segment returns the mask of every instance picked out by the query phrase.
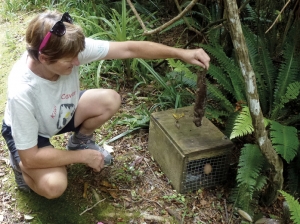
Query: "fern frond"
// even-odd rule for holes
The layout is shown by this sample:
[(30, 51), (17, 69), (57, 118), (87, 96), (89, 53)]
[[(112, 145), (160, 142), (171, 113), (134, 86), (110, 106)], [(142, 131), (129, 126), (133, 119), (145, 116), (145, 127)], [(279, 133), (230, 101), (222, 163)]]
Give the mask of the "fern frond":
[(169, 26), (162, 30), (159, 34), (162, 34), (178, 26), (185, 24), (185, 21), (182, 19), (178, 19), (180, 20), (176, 21)]
[(196, 82), (197, 78), (194, 73), (190, 70), (188, 65), (184, 64), (183, 63), (183, 62), (179, 60), (169, 59), (168, 60), (169, 67), (170, 65), (174, 70), (175, 71), (179, 73), (183, 73), (185, 77), (187, 77), (191, 79), (195, 79)]
[(234, 91), (233, 95), (235, 96), (236, 101), (246, 101), (245, 88), (244, 80), (241, 72), (239, 68), (240, 67), (236, 65), (233, 60), (227, 57), (227, 56), (220, 46), (219, 47), (215, 47), (208, 45), (201, 45), (205, 50), (215, 57), (215, 58), (218, 62), (223, 70), (227, 73), (230, 78)]
[(223, 86), (227, 91), (233, 95), (234, 94), (234, 90), (230, 81), (228, 78), (228, 77), (221, 68), (216, 66), (213, 64), (211, 64), (209, 68), (208, 74), (210, 75), (217, 80), (219, 84)]
[(243, 20), (246, 20), (255, 21), (254, 25), (255, 23), (256, 25), (257, 17), (258, 17), (255, 11), (250, 5), (251, 4), (247, 4), (244, 9), (244, 10), (246, 13), (247, 14), (246, 17), (243, 18)]
[(221, 111), (218, 109), (214, 108), (209, 105), (207, 105), (205, 113), (206, 118), (208, 118), (210, 120), (215, 121), (219, 123), (223, 123), (224, 122), (224, 118), (227, 118), (229, 115), (229, 113), (225, 111)]
[(293, 82), (295, 83), (291, 83), (287, 88), (286, 94), (282, 97), (281, 101), (284, 103), (286, 103), (293, 99), (297, 99), (300, 93), (300, 82)]
[[(278, 103), (280, 103), (281, 98), (284, 94), (286, 92), (288, 85), (294, 82), (300, 71), (300, 62), (299, 57), (296, 56), (296, 47), (298, 42), (297, 35), (298, 35), (295, 27), (290, 31), (289, 36), (290, 41), (286, 41), (283, 53), (283, 62), (281, 63), (281, 67), (280, 67), (278, 76), (276, 80), (276, 87), (274, 95), (275, 95), (275, 100), (273, 104), (274, 109)], [(272, 112), (272, 119), (274, 120), (278, 115), (279, 110), (275, 112), (277, 113)]]
[(284, 124), (287, 125), (296, 124), (300, 122), (300, 113), (295, 115), (290, 115), (290, 117), (284, 121)]
[(273, 114), (278, 114), (280, 109), (281, 110), (284, 106), (284, 104), (285, 104), (292, 100), (297, 99), (300, 94), (300, 82), (295, 82), (288, 85), (286, 93), (282, 96), (281, 97), (280, 101), (275, 107), (273, 110)]
[(207, 89), (210, 97), (217, 99), (220, 105), (219, 106), (223, 108), (230, 113), (234, 111), (234, 108), (232, 104), (220, 90), (219, 88), (214, 85), (212, 85), (207, 79), (206, 86), (207, 84)]
[(212, 19), (210, 12), (206, 6), (200, 3), (197, 3), (196, 5), (198, 8), (200, 12), (201, 13), (199, 13), (204, 20), (209, 23), (210, 21), (211, 23)]
[(257, 179), (260, 175), (260, 172), (262, 167), (265, 162), (264, 156), (262, 154), (258, 146), (257, 145), (249, 144), (245, 144), (245, 145), (242, 149), (239, 161), (239, 167), (237, 177), (238, 186), (244, 185), (248, 186), (250, 196), (252, 196), (253, 192), (257, 189), (254, 188), (257, 186)]
[(221, 30), (220, 28), (218, 29), (211, 29), (208, 31), (208, 35), (207, 37), (209, 41), (209, 44), (212, 46), (219, 46), (219, 42), (221, 34)]
[(168, 59), (169, 66), (173, 68), (173, 72), (167, 74), (174, 78), (178, 81), (180, 81), (189, 87), (193, 89), (195, 89), (197, 84), (197, 78), (196, 74), (191, 71), (189, 67), (189, 65), (183, 64), (180, 60)]
[(270, 53), (267, 48), (267, 43), (266, 45), (265, 40), (259, 39), (259, 60), (258, 60), (261, 65), (259, 72), (262, 74), (264, 74), (264, 78), (266, 85), (268, 101), (268, 106), (267, 110), (270, 115), (271, 110), (271, 106), (273, 102), (274, 94), (273, 96), (274, 90), (274, 81), (276, 77), (277, 72), (271, 58)]
[(272, 143), (276, 152), (282, 156), (286, 161), (288, 164), (296, 155), (298, 150), (299, 144), (298, 136), (297, 133), (297, 129), (291, 126), (286, 126), (279, 123), (275, 121), (270, 121), (271, 126), (270, 127), (270, 134)]
[(287, 193), (282, 190), (278, 191), (283, 195), (286, 200), (288, 204), (291, 215), (291, 220), (295, 221), (293, 222), (299, 224), (300, 222), (300, 205), (298, 201), (294, 199), (294, 197)]
[(250, 134), (254, 131), (252, 123), (252, 119), (250, 115), (249, 107), (245, 106), (244, 106), (241, 111), (238, 115), (234, 123), (233, 129), (230, 135), (230, 139), (232, 139), (237, 137), (246, 136), (244, 135)]
[(266, 185), (267, 181), (267, 177), (262, 175), (261, 175), (257, 178), (257, 182), (255, 187), (256, 191), (258, 191), (262, 190), (265, 185)]

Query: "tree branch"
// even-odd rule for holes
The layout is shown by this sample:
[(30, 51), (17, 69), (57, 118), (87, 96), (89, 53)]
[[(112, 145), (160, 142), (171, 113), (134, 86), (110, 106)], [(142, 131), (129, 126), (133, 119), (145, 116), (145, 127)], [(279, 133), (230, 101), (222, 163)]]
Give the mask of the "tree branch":
[(276, 18), (273, 23), (270, 27), (265, 33), (267, 33), (275, 24), (280, 17), (282, 13), (286, 7), (290, 2), (290, 0), (287, 1), (289, 2), (286, 2), (286, 3)]
[[(183, 19), (187, 25), (189, 30), (193, 31), (194, 32), (199, 35), (201, 35), (203, 34), (196, 29), (191, 26), (188, 21), (184, 16)], [(178, 0), (174, 0), (178, 10), (181, 15), (182, 11), (182, 10), (178, 2)]]
[(136, 10), (134, 6), (131, 1), (132, 0), (127, 0), (127, 2), (135, 15), (138, 20), (138, 21), (140, 24), (142, 28), (146, 33), (147, 29), (140, 16)]
[(197, 0), (192, 0), (190, 4), (179, 14), (175, 17), (157, 28), (152, 30), (148, 31), (143, 22), (141, 18), (137, 12), (134, 6), (131, 1), (132, 0), (127, 0), (127, 1), (134, 13), (142, 27), (144, 31), (143, 35), (149, 35), (157, 33), (161, 31), (172, 24), (180, 19), (199, 1)]

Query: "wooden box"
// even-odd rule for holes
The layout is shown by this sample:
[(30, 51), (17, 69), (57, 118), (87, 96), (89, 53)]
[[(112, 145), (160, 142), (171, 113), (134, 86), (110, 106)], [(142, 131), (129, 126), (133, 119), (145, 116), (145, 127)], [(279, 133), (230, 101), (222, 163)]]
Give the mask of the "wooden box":
[[(214, 124), (204, 117), (201, 126), (197, 128), (193, 122), (193, 107), (180, 108), (176, 110), (170, 110), (153, 113), (150, 120), (149, 139), (149, 143), (148, 148), (150, 153), (154, 159), (160, 166), (162, 170), (166, 175), (175, 189), (180, 193), (197, 190), (200, 188), (215, 186), (222, 183), (227, 177), (229, 162), (229, 158), (232, 150), (233, 144)], [(185, 115), (176, 121), (173, 115)]]

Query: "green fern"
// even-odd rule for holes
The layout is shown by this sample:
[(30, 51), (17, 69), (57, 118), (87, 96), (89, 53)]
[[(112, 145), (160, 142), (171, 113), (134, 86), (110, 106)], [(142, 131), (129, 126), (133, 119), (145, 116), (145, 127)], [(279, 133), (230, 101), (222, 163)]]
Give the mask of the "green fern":
[(224, 74), (224, 70), (221, 68), (213, 64), (211, 64), (209, 68), (209, 73), (216, 81), (222, 85), (224, 89), (233, 95), (234, 94), (234, 90), (232, 84), (230, 80), (226, 74)]
[(263, 188), (266, 183), (267, 178), (261, 174), (262, 169), (265, 163), (266, 163), (265, 159), (262, 154), (257, 145), (250, 144), (246, 144), (242, 149), (240, 157), (238, 166), (239, 166), (237, 177), (236, 176), (237, 182), (237, 187), (233, 189), (231, 195), (229, 199), (235, 201), (235, 207), (238, 207), (250, 214), (254, 213), (253, 212), (253, 208), (251, 206), (253, 198), (255, 193)]
[(201, 16), (204, 21), (210, 22), (212, 21), (212, 17), (211, 14), (206, 6), (200, 3), (197, 3), (196, 5), (199, 11), (199, 13), (197, 10), (197, 13)]
[(247, 135), (252, 133), (254, 129), (253, 130), (252, 120), (250, 114), (249, 107), (246, 106), (245, 105), (239, 113), (234, 123), (233, 129), (230, 135), (230, 139)]
[(176, 21), (161, 31), (159, 34), (162, 34), (172, 29), (181, 25), (185, 24), (185, 21), (182, 19), (180, 19)]
[(286, 119), (285, 119), (283, 123), (286, 125), (296, 124), (300, 122), (300, 113), (295, 115), (291, 115)]
[(207, 84), (207, 89), (209, 93), (211, 98), (216, 99), (219, 103), (219, 107), (220, 105), (221, 109), (225, 109), (227, 112), (232, 113), (234, 110), (234, 108), (232, 104), (223, 93), (218, 86), (211, 84), (207, 79), (206, 86)]
[[(281, 97), (280, 101), (275, 107), (273, 111), (273, 114), (278, 114), (279, 110), (282, 110), (280, 109), (284, 108), (284, 104), (285, 104), (291, 101), (292, 100), (297, 99), (300, 94), (300, 82), (296, 82), (289, 84), (287, 88), (286, 93), (282, 96)], [(281, 113), (282, 115), (282, 112)]]
[(173, 68), (174, 71), (179, 73), (183, 73), (185, 77), (186, 77), (195, 81), (196, 84), (197, 76), (189, 69), (189, 65), (184, 64), (183, 62), (179, 60), (169, 59), (168, 58), (168, 63), (171, 68)]
[(215, 121), (220, 124), (224, 123), (224, 118), (227, 118), (229, 115), (229, 113), (225, 111), (222, 111), (216, 108), (214, 108), (210, 105), (207, 105), (206, 108), (205, 114), (206, 118), (208, 118), (210, 120)]
[[(288, 86), (292, 83), (296, 81), (296, 77), (297, 77), (300, 71), (300, 60), (298, 56), (296, 54), (296, 47), (298, 43), (297, 38), (296, 40), (298, 34), (299, 26), (296, 26), (290, 31), (289, 36), (290, 41), (286, 41), (286, 44), (283, 51), (283, 62), (282, 62), (280, 67), (278, 76), (276, 80), (276, 90), (275, 88), (273, 107), (274, 109), (279, 103), (280, 105), (281, 98), (285, 93), (287, 90)], [(271, 115), (271, 119), (273, 120), (280, 116), (280, 110), (274, 110)]]
[[(204, 49), (212, 55), (217, 60), (220, 67), (224, 70), (224, 74), (226, 74), (226, 77), (230, 79), (231, 85), (233, 90), (232, 95), (234, 95), (236, 102), (239, 101), (246, 101), (245, 88), (244, 80), (241, 72), (239, 68), (232, 59), (228, 58), (225, 53), (220, 46), (201, 45)], [(209, 69), (209, 74), (214, 77), (214, 75)], [(223, 84), (220, 80), (216, 80), (218, 81), (220, 85), (224, 85)]]
[(297, 131), (297, 129), (291, 126), (286, 126), (282, 125), (279, 123), (274, 121), (270, 121), (271, 126), (270, 127), (270, 134), (272, 143), (277, 153), (281, 155), (286, 161), (288, 163), (296, 156), (298, 149), (299, 145), (299, 141)]
[(294, 199), (294, 197), (282, 190), (278, 191), (283, 195), (286, 200), (289, 207), (289, 208), (291, 215), (291, 221), (292, 219), (295, 224), (300, 224), (300, 205), (298, 201)]
[(245, 144), (243, 148), (242, 149), (241, 154), (239, 160), (239, 167), (237, 177), (238, 186), (245, 184), (246, 185), (250, 187), (247, 187), (251, 190), (250, 195), (253, 193), (257, 184), (257, 179), (260, 175), (260, 172), (262, 167), (265, 162), (265, 160), (258, 146), (257, 145), (249, 144)]
[(267, 183), (267, 177), (262, 175), (260, 175), (257, 179), (256, 185), (255, 187), (256, 191), (258, 191), (262, 190)]

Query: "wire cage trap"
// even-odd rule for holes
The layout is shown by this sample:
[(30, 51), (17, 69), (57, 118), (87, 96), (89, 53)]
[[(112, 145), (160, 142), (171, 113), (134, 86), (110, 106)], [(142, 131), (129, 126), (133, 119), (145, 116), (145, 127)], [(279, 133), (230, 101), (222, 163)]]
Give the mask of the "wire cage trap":
[(225, 154), (218, 156), (200, 159), (188, 161), (186, 165), (186, 170), (183, 174), (183, 182), (182, 184), (183, 188), (183, 192), (187, 192), (197, 190), (200, 188), (210, 187), (218, 185), (225, 181), (227, 173), (229, 161), (229, 154)]
[[(180, 193), (184, 193), (202, 188), (215, 186), (220, 184), (226, 180), (233, 143), (228, 139), (224, 135), (217, 127), (204, 117), (202, 123), (202, 127), (196, 127), (193, 122), (193, 107), (188, 107), (182, 108), (175, 110), (170, 110), (153, 113), (150, 120), (149, 139), (148, 149), (153, 158), (159, 165), (168, 178), (175, 189)], [(174, 119), (174, 113), (179, 114), (180, 119)]]

